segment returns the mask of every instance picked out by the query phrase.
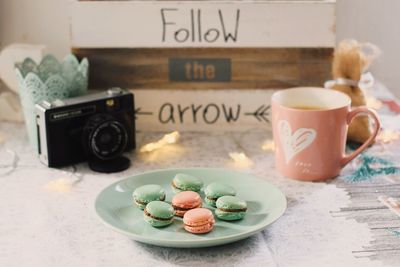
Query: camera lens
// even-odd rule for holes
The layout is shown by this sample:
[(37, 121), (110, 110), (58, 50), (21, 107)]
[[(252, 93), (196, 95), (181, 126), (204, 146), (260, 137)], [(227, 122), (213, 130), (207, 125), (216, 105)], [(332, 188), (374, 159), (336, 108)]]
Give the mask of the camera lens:
[(108, 143), (111, 139), (111, 134), (107, 133), (105, 133), (101, 135), (100, 137), (100, 141), (103, 145), (104, 144)]
[(113, 116), (106, 114), (99, 114), (90, 118), (84, 130), (84, 139), (83, 141), (87, 151), (89, 157), (94, 158), (92, 157), (102, 160), (108, 160), (113, 159), (121, 155), (125, 149), (127, 144), (128, 137), (127, 132), (123, 124), (116, 120)]

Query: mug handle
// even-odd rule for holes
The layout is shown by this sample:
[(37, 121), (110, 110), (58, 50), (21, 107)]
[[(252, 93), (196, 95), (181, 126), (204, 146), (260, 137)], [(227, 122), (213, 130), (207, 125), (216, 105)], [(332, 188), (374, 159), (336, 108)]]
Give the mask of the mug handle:
[(354, 118), (360, 115), (365, 114), (371, 117), (374, 121), (374, 130), (372, 134), (362, 145), (349, 155), (345, 155), (342, 159), (342, 160), (341, 164), (343, 168), (346, 165), (353, 159), (357, 156), (364, 150), (373, 142), (377, 135), (379, 131), (380, 127), (380, 121), (379, 121), (377, 113), (373, 110), (364, 106), (360, 107), (357, 107), (353, 109), (348, 113), (347, 118), (347, 124), (349, 125)]

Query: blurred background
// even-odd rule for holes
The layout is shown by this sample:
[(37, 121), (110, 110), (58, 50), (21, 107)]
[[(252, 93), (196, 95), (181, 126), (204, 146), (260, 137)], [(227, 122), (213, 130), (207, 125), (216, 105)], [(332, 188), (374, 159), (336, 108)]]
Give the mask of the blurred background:
[[(381, 57), (374, 63), (372, 70), (376, 78), (383, 82), (390, 90), (400, 97), (400, 79), (398, 71), (400, 63), (400, 17), (398, 13), (400, 9), (400, 0), (337, 0), (337, 41), (347, 38), (353, 38), (363, 42), (371, 42), (379, 46), (382, 51)], [(68, 0), (42, 0), (38, 1), (26, 0), (0, 0), (0, 48), (15, 42), (39, 44), (45, 44), (50, 52), (62, 58), (69, 50), (69, 33), (68, 10)]]

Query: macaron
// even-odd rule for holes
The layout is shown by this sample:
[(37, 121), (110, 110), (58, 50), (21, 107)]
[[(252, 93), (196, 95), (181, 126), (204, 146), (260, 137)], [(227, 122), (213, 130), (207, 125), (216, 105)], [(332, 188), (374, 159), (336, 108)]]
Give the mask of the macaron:
[(144, 213), (144, 218), (146, 222), (147, 222), (154, 227), (163, 227), (168, 225), (172, 223), (173, 221), (174, 215), (174, 211), (173, 207), (169, 204), (165, 202), (161, 201), (153, 201), (149, 203), (145, 206)]
[(194, 176), (186, 174), (181, 173), (177, 173), (179, 174), (176, 174), (174, 178), (173, 177), (172, 186), (173, 188), (179, 191), (192, 191), (199, 192), (203, 186), (203, 182), (198, 178)]
[(205, 208), (196, 208), (190, 210), (185, 213), (183, 218), (184, 228), (187, 231), (194, 234), (202, 234), (210, 232), (213, 228), (215, 223), (214, 217), (211, 211)]
[(218, 198), (216, 202), (216, 205), (217, 209), (215, 210), (215, 214), (219, 219), (228, 221), (239, 220), (244, 218), (246, 214), (247, 209), (247, 205), (245, 201), (234, 196), (223, 196), (219, 198)]
[(135, 203), (139, 208), (144, 209), (145, 207), (149, 202), (157, 200), (164, 201), (166, 196), (164, 189), (159, 185), (153, 184), (149, 184), (137, 188), (133, 193), (132, 195), (134, 203)]
[(186, 212), (191, 209), (198, 208), (200, 208), (202, 204), (202, 200), (199, 194), (195, 192), (191, 191), (182, 191), (174, 196), (172, 200), (172, 205), (175, 211), (175, 215), (181, 217), (183, 217)]
[(206, 187), (204, 192), (206, 196), (205, 198), (205, 202), (210, 205), (214, 207), (216, 206), (216, 202), (219, 197), (226, 196), (235, 196), (236, 192), (234, 188), (228, 185), (222, 183), (214, 182), (213, 182)]

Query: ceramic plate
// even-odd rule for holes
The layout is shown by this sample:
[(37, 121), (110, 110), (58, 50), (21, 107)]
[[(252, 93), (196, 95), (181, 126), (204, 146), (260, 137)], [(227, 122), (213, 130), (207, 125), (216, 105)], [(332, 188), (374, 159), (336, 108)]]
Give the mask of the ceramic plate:
[[(173, 169), (161, 170), (139, 174), (115, 183), (103, 190), (98, 196), (95, 203), (96, 212), (106, 225), (134, 240), (149, 244), (168, 247), (203, 247), (220, 245), (243, 239), (261, 231), (276, 220), (284, 213), (287, 204), (285, 196), (278, 188), (263, 180), (252, 175), (221, 169), (197, 168), (189, 168), (185, 169)], [(205, 186), (210, 183), (216, 181), (228, 184), (234, 187), (237, 192), (237, 196), (247, 201), (248, 209), (246, 217), (240, 221), (228, 222), (216, 219), (215, 227), (210, 233), (199, 235), (190, 234), (183, 229), (182, 219), (176, 216), (173, 225), (162, 228), (154, 228), (143, 220), (143, 211), (132, 204), (132, 193), (137, 187), (147, 184), (159, 184), (166, 190), (167, 196), (166, 201), (170, 202), (174, 194), (170, 184), (176, 173), (184, 173), (193, 175), (202, 179)], [(203, 202), (203, 207), (214, 209)], [(201, 193), (203, 200), (205, 194)]]

